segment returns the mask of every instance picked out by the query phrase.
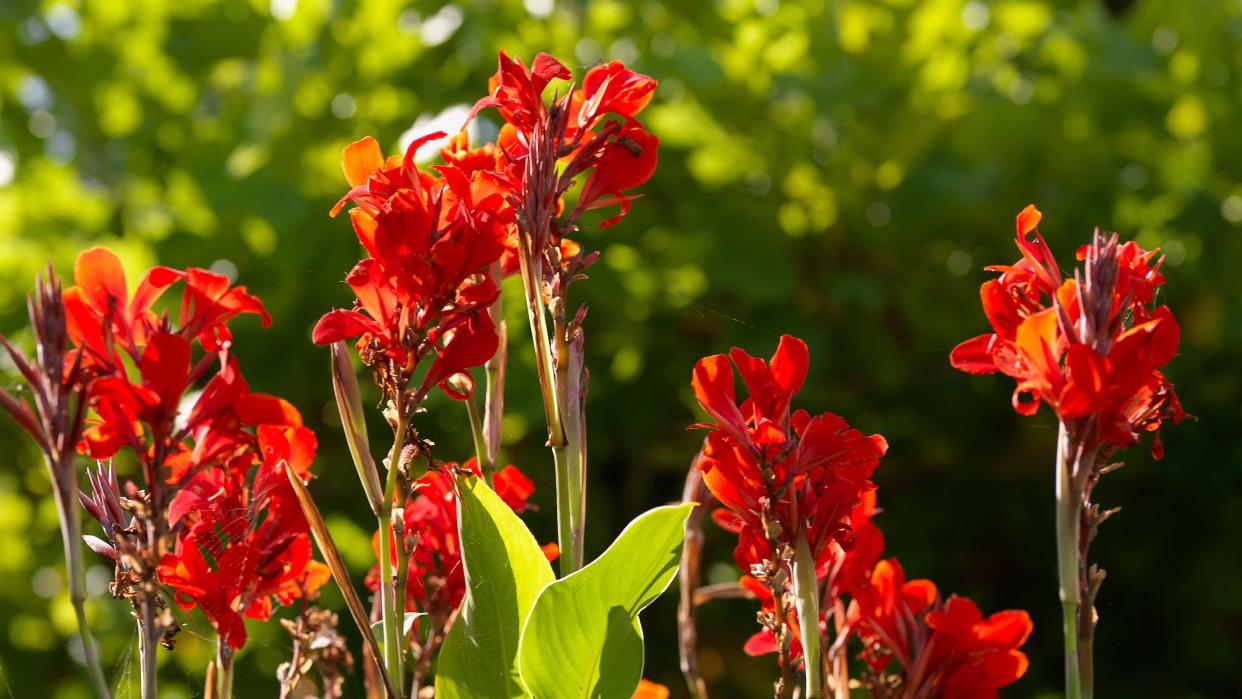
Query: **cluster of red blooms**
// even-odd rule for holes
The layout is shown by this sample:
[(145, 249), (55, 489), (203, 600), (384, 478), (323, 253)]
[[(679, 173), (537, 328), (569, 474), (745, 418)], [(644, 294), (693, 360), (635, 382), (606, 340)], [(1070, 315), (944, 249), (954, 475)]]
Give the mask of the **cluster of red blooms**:
[[(1086, 264), (1071, 278), (1065, 278), (1037, 227), (1042, 215), (1032, 204), (1018, 214), (1016, 243), (1023, 257), (1012, 265), (988, 267), (1001, 275), (980, 287), (984, 311), (994, 331), (960, 343), (950, 354), (953, 367), (974, 374), (1001, 372), (1016, 379), (1012, 405), (1022, 415), (1034, 414), (1041, 402), (1049, 405), (1061, 420), (1088, 419), (1091, 423), (1092, 447), (1106, 445), (1116, 448), (1132, 445), (1144, 432), (1156, 432), (1164, 420), (1180, 421), (1184, 416), (1172, 384), (1158, 371), (1176, 355), (1180, 337), (1178, 324), (1167, 306), (1155, 304), (1156, 293), (1164, 281), (1156, 251), (1145, 251), (1133, 242), (1119, 244), (1115, 235), (1105, 238), (1097, 232), (1094, 243), (1080, 247), (1076, 258)], [(1163, 452), (1157, 435), (1152, 451), (1158, 458)]]
[[(840, 633), (861, 638), (878, 691), (894, 683), (882, 678), (894, 657), (900, 662), (902, 697), (994, 697), (995, 688), (1016, 680), (1025, 670), (1025, 657), (1017, 651), (1031, 628), (1025, 612), (1006, 612), (984, 619), (972, 602), (954, 597), (942, 602), (930, 581), (906, 582), (895, 559), (880, 561), (884, 538), (871, 519), (875, 509), (875, 485), (869, 480), (888, 446), (881, 435), (866, 436), (832, 413), (815, 416), (790, 408), (808, 370), (808, 347), (799, 339), (784, 335), (771, 360), (765, 361), (736, 348), (728, 354), (705, 357), (695, 367), (692, 384), (697, 401), (713, 420), (698, 462), (706, 487), (723, 506), (713, 512), (713, 520), (739, 537), (733, 558), (745, 574), (741, 584), (763, 602), (759, 619), (765, 627), (746, 644), (750, 654), (777, 652), (787, 643), (789, 663), (802, 657), (801, 634), (790, 600), (791, 560), (800, 544), (810, 551), (823, 610), (832, 611), (847, 593), (852, 599), (847, 619), (841, 619)], [(735, 366), (749, 394), (740, 405), (735, 395)], [(827, 622), (821, 615), (820, 634), (826, 634)]]
[[(241, 287), (230, 287), (227, 277), (201, 269), (152, 268), (130, 297), (120, 260), (108, 249), (95, 248), (80, 254), (75, 267), (75, 285), (63, 293), (69, 336), (75, 348), (66, 361), (80, 363), (87, 380), (86, 398), (95, 415), (87, 420), (80, 449), (93, 459), (109, 460), (123, 448), (130, 448), (143, 468), (144, 491), (129, 483), (124, 506), (112, 474), (92, 478), (93, 493), (82, 498), (85, 508), (104, 525), (107, 542), (92, 538), (92, 548), (117, 562), (117, 594), (146, 595), (157, 582), (172, 588), (181, 607), (201, 606), (222, 637), (236, 649), (246, 641), (240, 614), (265, 620), (272, 612), (272, 597), (285, 604), (321, 587), (327, 580), (327, 568), (311, 560), (309, 533), (284, 472), (285, 463), (307, 479), (317, 443), (296, 409), (280, 398), (250, 391), (238, 368), (227, 323), (241, 313), (257, 314), (269, 322), (260, 301)], [(160, 297), (177, 282), (184, 282), (177, 322), (153, 309)], [(193, 344), (203, 350), (194, 360)]]
[(827, 584), (827, 595), (847, 594), (850, 598), (845, 632), (858, 637), (863, 645), (862, 657), (872, 674), (871, 685), (879, 690), (879, 696), (889, 696), (882, 688), (895, 684), (884, 677), (896, 661), (901, 697), (933, 697), (979, 699), (998, 696), (996, 690), (1017, 680), (1025, 673), (1028, 661), (1020, 649), (1033, 629), (1028, 613), (1017, 610), (1000, 611), (985, 618), (973, 601), (956, 596), (943, 599), (932, 581), (923, 579), (908, 580), (897, 558), (880, 559), (884, 548), (884, 535), (871, 519), (877, 512), (873, 495), (856, 508), (850, 520), (856, 539), (852, 548), (839, 554)]
[[(317, 325), (312, 338), (320, 345), (360, 336), (356, 346), (364, 363), (376, 370), (382, 388), (403, 391), (422, 360), (435, 355), (414, 395), (419, 399), (437, 385), (454, 398), (466, 398), (461, 386), (471, 386), (468, 370), (490, 360), (498, 346), (497, 328), (485, 310), (498, 298), (500, 275), (518, 271), (518, 218), (546, 194), (526, 177), (531, 168), (531, 139), (548, 137), (543, 92), (552, 79), (570, 79), (569, 69), (542, 53), (530, 69), (501, 52), (498, 73), (491, 79), (489, 95), (478, 102), (470, 118), (485, 107), (496, 107), (506, 122), (494, 143), (471, 148), (465, 130), (450, 139), (440, 152), (444, 163), (423, 171), (413, 159), (420, 146), (446, 135), (438, 131), (413, 141), (402, 156), (384, 157), (376, 140), (367, 137), (345, 148), (342, 164), (350, 189), (331, 211), (334, 216), (350, 201), (356, 206), (348, 213), (367, 256), (345, 278), (357, 298), (353, 309), (328, 312)], [(575, 176), (590, 172), (579, 194), (575, 212), (620, 204), (622, 212), (602, 225), (614, 223), (628, 209), (631, 198), (623, 193), (649, 179), (655, 165), (657, 142), (633, 117), (650, 98), (656, 82), (615, 62), (588, 71), (583, 89), (573, 93), (570, 117), (556, 137), (567, 144), (553, 159), (568, 163), (560, 186), (545, 203), (553, 213), (563, 207), (562, 198)], [(556, 242), (567, 259), (582, 256), (577, 246), (558, 237)], [(609, 113), (625, 121), (604, 120)]]

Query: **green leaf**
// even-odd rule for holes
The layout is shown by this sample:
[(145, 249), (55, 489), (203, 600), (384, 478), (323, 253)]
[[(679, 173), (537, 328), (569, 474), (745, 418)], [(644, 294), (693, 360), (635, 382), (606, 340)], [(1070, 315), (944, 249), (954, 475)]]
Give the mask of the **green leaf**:
[(630, 699), (641, 678), (643, 666), (643, 635), (637, 614), (666, 590), (677, 573), (684, 539), (684, 525), (693, 504), (655, 508), (634, 520), (599, 558), (578, 571), (545, 587), (536, 601), (522, 633), (519, 660), (522, 681), (534, 699)]
[(478, 477), (458, 478), (459, 503), (458, 515), (467, 592), (458, 618), (452, 626), (440, 652), (435, 686), (437, 699), (477, 697), (526, 697), (518, 676), (517, 659), (520, 631), (539, 591), (555, 579), (552, 569), (535, 539), (517, 515)]

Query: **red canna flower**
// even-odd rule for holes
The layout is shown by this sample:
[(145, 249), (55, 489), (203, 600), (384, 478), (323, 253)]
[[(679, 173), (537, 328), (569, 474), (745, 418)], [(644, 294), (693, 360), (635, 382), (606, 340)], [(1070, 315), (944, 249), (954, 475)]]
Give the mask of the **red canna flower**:
[(618, 134), (616, 140), (605, 145), (580, 195), (578, 210), (587, 210), (619, 205), (621, 210), (613, 217), (601, 222), (600, 228), (608, 228), (621, 220), (631, 207), (631, 203), (637, 196), (623, 193), (644, 184), (653, 174), (657, 163), (659, 140), (632, 119)]
[(470, 120), (485, 108), (496, 108), (507, 122), (524, 132), (529, 132), (547, 111), (542, 96), (547, 85), (554, 79), (567, 80), (572, 79), (572, 73), (561, 63), (546, 53), (538, 53), (530, 70), (518, 59), (510, 57), (502, 50), (499, 55), (499, 64), (497, 72), (489, 81), (489, 95), (477, 101), (470, 114)]
[[(790, 402), (804, 382), (808, 361), (806, 344), (786, 334), (768, 363), (736, 348), (729, 354), (702, 358), (694, 370), (693, 389), (700, 404), (715, 421), (707, 439), (700, 464), (707, 487), (750, 531), (763, 532), (762, 514), (765, 499), (790, 538), (805, 531), (820, 566), (826, 564), (831, 541), (851, 542), (850, 512), (874, 486), (868, 480), (888, 446), (882, 436), (865, 436), (829, 412), (813, 418), (803, 410), (791, 412)], [(729, 359), (733, 360), (751, 396), (739, 406), (734, 395), (734, 375)]]
[(186, 287), (181, 304), (180, 329), (175, 332), (188, 340), (198, 340), (205, 351), (212, 352), (227, 347), (231, 339), (226, 323), (239, 314), (252, 313), (260, 315), (265, 326), (271, 322), (260, 301), (247, 293), (244, 287), (230, 287), (227, 277), (203, 269), (191, 268), (184, 272), (166, 267), (154, 267), (145, 274), (131, 299), (128, 295), (126, 280), (119, 258), (108, 248), (95, 247), (80, 254), (75, 265), (75, 285), (64, 292), (69, 334), (74, 343), (84, 352), (83, 365), (103, 371), (115, 370), (121, 363), (117, 350), (124, 351), (131, 360), (138, 360), (151, 336), (159, 332), (173, 332), (167, 320), (158, 316), (151, 307), (176, 281), (185, 280)]
[(654, 79), (627, 69), (621, 61), (615, 60), (588, 70), (584, 78), (580, 99), (575, 101), (577, 108), (577, 124), (579, 128), (590, 128), (606, 114), (614, 114), (626, 118), (634, 117), (645, 108), (652, 98), (658, 83)]
[[(284, 604), (319, 589), (327, 580), (327, 567), (313, 561), (308, 528), (282, 469), (289, 467), (306, 477), (315, 451), (315, 436), (302, 426), (301, 415), (283, 399), (250, 391), (238, 368), (228, 323), (238, 315), (252, 313), (270, 321), (260, 301), (221, 275), (195, 268), (180, 271), (160, 266), (148, 271), (130, 299), (120, 260), (108, 249), (94, 248), (81, 254), (75, 267), (75, 285), (63, 293), (69, 336), (75, 346), (71, 361), (81, 363), (86, 379), (85, 399), (91, 410), (79, 448), (94, 459), (111, 459), (121, 448), (132, 448), (142, 467), (143, 487), (127, 483), (126, 494), (137, 504), (127, 517), (120, 507), (120, 489), (113, 476), (92, 478), (92, 496), (83, 498), (89, 512), (103, 523), (108, 541), (96, 539), (92, 547), (117, 561), (116, 595), (130, 598), (141, 624), (170, 635), (176, 628), (168, 614), (143, 611), (159, 609), (148, 597), (162, 584), (173, 589), (182, 608), (201, 607), (225, 641), (237, 649), (246, 641), (242, 615), (268, 619), (274, 599)], [(153, 304), (177, 282), (184, 282), (176, 323), (167, 313), (157, 314)], [(196, 397), (192, 389), (206, 378)]]
[(996, 689), (1011, 684), (1024, 675), (1028, 665), (1027, 656), (1017, 649), (1025, 643), (1033, 627), (1028, 614), (1023, 611), (1003, 611), (984, 618), (977, 606), (968, 599), (952, 596), (940, 608), (927, 614), (926, 623), (933, 632), (930, 645), (935, 645), (944, 677), (938, 696), (973, 699), (993, 698), (997, 696)]
[[(549, 232), (531, 230), (537, 252), (561, 246), (564, 235), (572, 231), (581, 212), (617, 205), (621, 212), (600, 224), (603, 229), (615, 224), (627, 213), (635, 196), (623, 193), (642, 185), (655, 171), (659, 141), (635, 118), (652, 99), (658, 81), (630, 70), (617, 60), (588, 70), (581, 90), (567, 92), (549, 104), (544, 101), (545, 88), (553, 80), (571, 80), (571, 72), (555, 59), (541, 52), (530, 69), (501, 51), (497, 72), (490, 81), (490, 94), (476, 102), (469, 119), (488, 108), (496, 108), (506, 123), (497, 141), (509, 165), (506, 169), (518, 210), (540, 219), (551, 205), (560, 216), (561, 199), (581, 174), (588, 175), (576, 207), (565, 220), (554, 224)], [(552, 172), (557, 161), (565, 163), (562, 173)], [(560, 262), (552, 260), (554, 270)]]
[(1087, 265), (1071, 279), (1063, 279), (1050, 250), (1036, 227), (1042, 215), (1031, 205), (1019, 215), (1017, 244), (1024, 257), (1012, 266), (989, 267), (1002, 275), (981, 287), (984, 311), (994, 331), (960, 343), (950, 355), (954, 367), (977, 375), (1001, 371), (1017, 380), (1012, 404), (1020, 414), (1031, 415), (1046, 402), (1062, 420), (1091, 419), (1099, 442), (1122, 448), (1131, 444), (1144, 432), (1157, 430), (1164, 418), (1180, 421), (1184, 417), (1172, 386), (1159, 370), (1176, 355), (1180, 335), (1177, 323), (1167, 306), (1153, 306), (1156, 291), (1165, 280), (1159, 271), (1160, 259), (1131, 242), (1119, 246), (1115, 235), (1107, 239), (1097, 235), (1096, 242), (1079, 250), (1078, 257)]
[(313, 560), (308, 526), (283, 470), (290, 467), (307, 480), (317, 444), (313, 432), (302, 426), (262, 425), (257, 428), (258, 449), (232, 461), (227, 468), (200, 470), (169, 506), (169, 524), (181, 526), (174, 551), (163, 555), (158, 571), (160, 581), (175, 590), (178, 604), (185, 610), (200, 606), (220, 635), (233, 649), (241, 648), (247, 638), (241, 616), (266, 621), (273, 612), (273, 599), (285, 606), (321, 588), (331, 576), (326, 566)]
[(446, 380), (486, 361), (496, 349), (495, 333), (486, 310), (499, 294), (499, 288), (485, 270), (503, 253), (513, 219), (504, 181), (496, 172), (497, 156), (487, 149), (470, 150), (462, 133), (442, 149), (447, 163), (431, 174), (415, 167), (412, 155), (424, 141), (444, 135), (438, 132), (413, 142), (403, 158), (384, 159), (375, 140), (367, 137), (345, 148), (341, 164), (352, 190), (333, 209), (334, 216), (348, 201), (356, 205), (350, 214), (356, 234), (369, 256), (352, 269), (346, 280), (357, 300), (353, 309), (331, 311), (317, 323), (312, 339), (319, 345), (362, 336), (357, 345), (364, 363), (377, 367), (395, 390), (411, 379), (419, 362), (433, 353), (437, 357), (418, 390), (419, 397), (438, 384), (456, 398), (466, 397), (447, 388)]
[[(712, 519), (739, 536), (733, 559), (747, 575), (742, 581), (762, 602), (762, 619), (775, 620), (746, 644), (748, 653), (769, 652), (778, 648), (777, 635), (790, 633), (791, 659), (801, 655), (797, 620), (776, 605), (787, 596), (784, 581), (793, 576), (787, 563), (798, 540), (805, 539), (814, 558), (817, 579), (826, 580), (836, 559), (854, 544), (853, 514), (875, 486), (868, 480), (888, 447), (882, 436), (865, 436), (829, 412), (815, 417), (790, 405), (803, 384), (808, 366), (807, 346), (799, 339), (783, 335), (771, 360), (765, 361), (736, 348), (727, 355), (706, 356), (695, 367), (692, 383), (697, 400), (714, 422), (703, 426), (711, 429), (698, 461), (706, 486), (726, 509), (715, 512)], [(750, 396), (739, 404), (735, 392), (735, 365)]]
[(94, 247), (78, 255), (74, 270), (75, 284), (63, 293), (69, 335), (74, 345), (83, 349), (83, 366), (90, 367), (97, 365), (112, 366), (121, 362), (115, 351), (118, 344), (132, 359), (141, 356), (140, 348), (146, 344), (147, 337), (158, 329), (159, 321), (152, 307), (165, 290), (181, 278), (181, 272), (165, 267), (153, 267), (143, 278), (131, 299), (128, 294), (126, 279), (119, 258), (108, 248)]
[(931, 581), (920, 579), (907, 581), (903, 568), (894, 557), (875, 564), (869, 582), (853, 589), (849, 617), (850, 626), (864, 644), (863, 658), (875, 673), (882, 672), (895, 656), (903, 668), (912, 668), (918, 651), (926, 642), (924, 615), (939, 597), (936, 587)]
[[(869, 581), (855, 590), (849, 612), (849, 631), (862, 639), (864, 659), (872, 672), (872, 682), (881, 686), (900, 685), (902, 698), (956, 699), (962, 697), (973, 699), (996, 698), (996, 690), (1019, 679), (1027, 669), (1027, 657), (1019, 651), (1033, 628), (1026, 611), (1003, 611), (985, 618), (972, 601), (954, 595), (942, 602), (935, 585), (927, 580), (907, 580), (899, 562), (892, 558), (877, 563)], [(900, 681), (885, 679), (895, 660)]]

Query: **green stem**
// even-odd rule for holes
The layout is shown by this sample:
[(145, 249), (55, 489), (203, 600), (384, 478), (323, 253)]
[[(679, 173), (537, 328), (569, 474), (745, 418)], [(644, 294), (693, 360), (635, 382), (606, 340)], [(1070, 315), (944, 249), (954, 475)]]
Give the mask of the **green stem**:
[(70, 469), (65, 478), (53, 478), (53, 494), (58, 511), (66, 564), (70, 599), (74, 609), (83, 650), (84, 661), (91, 685), (97, 699), (111, 699), (111, 695), (88, 623), (85, 607), (86, 594), (85, 583), (85, 567), (81, 547), (81, 516), (75, 492), (63, 492), (62, 483), (72, 483), (76, 481)]
[(395, 592), (396, 608), (398, 612), (395, 634), (398, 644), (398, 669), (400, 674), (395, 681), (404, 691), (405, 681), (405, 670), (404, 663), (406, 650), (408, 646), (408, 638), (405, 632), (405, 602), (407, 594), (409, 567), (409, 557), (405, 547), (405, 541), (404, 522), (397, 541), (398, 573)]
[[(493, 357), (486, 362), (485, 369), (486, 390), (484, 408), (484, 440), (490, 462), (495, 466), (499, 455), (504, 407), (504, 391), (507, 356), (507, 327), (503, 317), (502, 299), (503, 295), (499, 294), (488, 310), (490, 316), (495, 326), (498, 337), (498, 345)], [(499, 289), (504, 275), (499, 260), (489, 266), (488, 274)]]
[(380, 559), (381, 609), (384, 644), (383, 652), (386, 669), (398, 699), (402, 699), (404, 688), (403, 656), (399, 640), (404, 615), (402, 610), (398, 610), (394, 577), (392, 573), (393, 541), (392, 510), (397, 488), (402, 450), (408, 426), (400, 393), (394, 400), (396, 419), (393, 444), (388, 464), (388, 472), (383, 505), (377, 518), (380, 530)]
[(1066, 699), (1090, 699), (1083, 696), (1078, 643), (1078, 617), (1080, 605), (1079, 553), (1081, 493), (1075, 486), (1072, 438), (1066, 425), (1062, 423), (1059, 430), (1058, 442), (1056, 490), (1056, 521), (1059, 589), (1063, 612), (1063, 620)]
[(221, 638), (217, 636), (217, 657), (216, 655), (218, 699), (231, 699), (233, 694), (234, 660), (234, 650)]
[(585, 500), (584, 477), (584, 436), (580, 403), (579, 380), (582, 367), (571, 358), (567, 327), (562, 313), (554, 314), (553, 331), (556, 339), (555, 386), (559, 406), (562, 411), (561, 422), (564, 430), (565, 444), (554, 449), (557, 473), (558, 530), (561, 550), (560, 565), (562, 576), (574, 572), (583, 565)]
[(139, 646), (141, 695), (142, 699), (158, 699), (157, 659), (156, 654), (159, 643), (160, 634), (155, 625), (155, 619), (158, 613), (155, 607), (154, 600), (146, 597), (139, 604)]
[(548, 443), (555, 448), (564, 445), (565, 439), (553, 376), (552, 359), (545, 309), (542, 294), (542, 252), (528, 250), (531, 242), (528, 236), (523, 236), (518, 243), (519, 258), (535, 355), (536, 365), (549, 433)]
[(480, 469), (489, 487), (494, 488), (494, 473), (497, 466), (491, 459), (484, 437), (484, 429), (481, 415), (473, 395), (467, 397), (465, 401), (471, 428), (474, 446)]
[(795, 606), (798, 615), (805, 666), (805, 698), (810, 699), (820, 699), (823, 695), (823, 685), (821, 634), (819, 630), (819, 590), (815, 572), (815, 560), (804, 532), (798, 535), (792, 564), (794, 581)]

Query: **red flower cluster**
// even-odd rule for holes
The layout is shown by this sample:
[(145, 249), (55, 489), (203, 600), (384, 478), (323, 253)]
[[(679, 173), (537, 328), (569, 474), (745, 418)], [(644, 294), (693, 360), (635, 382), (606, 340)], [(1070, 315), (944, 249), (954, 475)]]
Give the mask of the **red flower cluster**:
[[(804, 410), (793, 411), (790, 402), (803, 385), (808, 367), (808, 352), (804, 341), (785, 335), (769, 362), (735, 348), (727, 355), (714, 355), (700, 360), (694, 370), (692, 384), (697, 401), (715, 422), (700, 426), (710, 428), (698, 463), (707, 488), (725, 507), (712, 513), (714, 521), (740, 538), (733, 557), (743, 571), (753, 574), (742, 580), (764, 603), (766, 612), (771, 614), (780, 595), (769, 582), (779, 574), (777, 561), (787, 560), (783, 550), (791, 549), (804, 537), (814, 558), (817, 579), (826, 578), (835, 553), (855, 541), (850, 514), (875, 487), (869, 479), (888, 446), (881, 435), (866, 436), (831, 412), (812, 417)], [(751, 653), (775, 650), (774, 630), (768, 628), (747, 644)], [(739, 405), (735, 394), (733, 360), (750, 396)], [(801, 654), (796, 621), (791, 617), (785, 622), (793, 631), (793, 658)]]
[[(90, 379), (88, 399), (96, 413), (84, 434), (82, 450), (94, 459), (108, 459), (123, 447), (131, 447), (144, 462), (154, 459), (159, 450), (158, 468), (181, 461), (191, 450), (182, 439), (193, 433), (197, 446), (213, 441), (217, 446), (210, 454), (198, 453), (194, 462), (202, 467), (234, 450), (223, 446), (221, 424), (227, 422), (236, 427), (268, 421), (280, 422), (288, 409), (287, 404), (271, 396), (249, 393), (229, 353), (232, 338), (226, 323), (240, 313), (256, 313), (269, 320), (258, 299), (246, 293), (245, 287), (230, 287), (227, 278), (203, 269), (176, 270), (160, 266), (149, 270), (130, 299), (122, 265), (114, 253), (105, 248), (93, 248), (82, 253), (75, 264), (75, 285), (63, 293), (69, 336), (75, 347), (66, 362), (80, 361)], [(178, 325), (153, 311), (153, 304), (179, 279), (185, 282)], [(183, 423), (177, 423), (182, 401), (188, 390), (217, 364), (217, 373), (208, 383)], [(197, 341), (206, 354), (192, 365), (192, 344)], [(237, 429), (229, 430), (231, 441), (245, 442), (249, 439)]]
[(1018, 610), (1002, 611), (985, 618), (970, 599), (953, 596), (941, 598), (934, 583), (925, 579), (908, 580), (897, 558), (879, 560), (883, 547), (883, 537), (868, 515), (856, 524), (869, 540), (843, 555), (832, 576), (840, 591), (851, 596), (846, 633), (858, 637), (863, 645), (862, 656), (877, 683), (887, 683), (886, 676), (895, 659), (903, 697), (984, 699), (997, 696), (996, 690), (1019, 679), (1027, 671), (1027, 657), (1018, 650), (1033, 630), (1028, 613)]
[[(278, 397), (251, 392), (238, 368), (227, 323), (241, 313), (254, 313), (269, 321), (260, 301), (240, 287), (231, 287), (226, 277), (201, 269), (152, 268), (130, 298), (120, 260), (108, 249), (94, 248), (81, 254), (75, 266), (75, 285), (63, 293), (69, 336), (75, 347), (66, 362), (80, 362), (87, 378), (86, 399), (92, 411), (79, 448), (93, 459), (111, 459), (121, 448), (131, 448), (144, 468), (145, 493), (131, 487), (130, 499), (145, 498), (135, 515), (151, 522), (138, 530), (156, 532), (155, 540), (117, 542), (118, 533), (106, 525), (111, 542), (95, 548), (115, 558), (117, 549), (141, 557), (160, 582), (173, 588), (182, 607), (201, 606), (221, 635), (237, 649), (245, 642), (240, 613), (259, 619), (270, 617), (273, 597), (285, 604), (325, 584), (327, 569), (312, 560), (307, 526), (283, 472), (286, 463), (305, 477), (315, 452), (315, 439), (296, 409)], [(85, 501), (88, 511), (107, 524), (123, 524), (114, 488), (99, 488)], [(177, 323), (153, 310), (156, 301), (177, 282), (184, 282)], [(167, 552), (163, 534), (175, 536), (174, 552)], [(194, 343), (203, 351), (195, 360)], [(206, 379), (195, 398), (192, 390)]]
[(422, 359), (435, 355), (418, 391), (421, 396), (438, 384), (452, 397), (465, 397), (447, 382), (450, 378), (484, 362), (496, 351), (498, 340), (494, 326), (484, 311), (496, 298), (500, 289), (485, 273), (487, 266), (499, 259), (512, 213), (494, 168), (496, 157), (464, 148), (459, 139), (445, 148), (445, 163), (430, 173), (419, 170), (412, 159), (419, 146), (444, 134), (434, 133), (412, 142), (404, 157), (384, 159), (376, 140), (368, 137), (346, 147), (341, 164), (352, 190), (332, 209), (334, 215), (349, 201), (357, 206), (349, 213), (356, 233), (369, 257), (359, 262), (346, 278), (357, 299), (354, 310), (332, 310), (319, 321), (312, 336), (317, 345), (360, 336), (357, 346), (365, 364), (374, 366), (402, 389)]
[[(352, 201), (351, 221), (367, 256), (345, 278), (357, 298), (353, 309), (331, 311), (318, 322), (312, 337), (320, 345), (360, 336), (357, 346), (364, 363), (377, 369), (384, 387), (402, 391), (424, 359), (435, 356), (414, 394), (420, 398), (436, 385), (458, 400), (466, 397), (470, 368), (483, 364), (496, 351), (498, 340), (493, 322), (484, 311), (498, 297), (498, 274), (488, 268), (503, 257), (503, 267), (509, 274), (517, 270), (517, 215), (537, 197), (527, 177), (534, 132), (547, 139), (548, 109), (542, 95), (550, 79), (569, 79), (567, 68), (541, 53), (531, 70), (501, 52), (499, 71), (491, 82), (491, 94), (477, 103), (470, 118), (486, 107), (496, 107), (506, 122), (495, 143), (471, 148), (463, 130), (441, 149), (442, 164), (425, 171), (418, 168), (413, 157), (421, 145), (446, 135), (437, 131), (412, 142), (402, 157), (385, 158), (375, 140), (367, 137), (345, 148), (341, 164), (351, 189), (332, 210), (333, 216)], [(575, 176), (590, 172), (578, 198), (577, 211), (620, 204), (622, 213), (602, 225), (612, 225), (628, 208), (632, 197), (623, 193), (647, 180), (655, 167), (657, 142), (633, 117), (650, 99), (656, 83), (615, 62), (589, 71), (583, 89), (573, 93), (571, 112), (560, 119), (555, 160), (568, 162), (561, 186), (548, 193), (547, 211), (560, 211), (563, 194)], [(555, 242), (566, 261), (583, 257), (577, 245), (558, 236)], [(605, 120), (608, 113), (622, 118), (621, 122)]]
[(258, 441), (263, 460), (254, 468), (214, 469), (197, 474), (170, 504), (169, 523), (181, 529), (174, 552), (163, 555), (158, 572), (161, 581), (175, 590), (178, 604), (184, 609), (200, 606), (225, 641), (237, 650), (247, 639), (241, 615), (261, 621), (271, 618), (274, 598), (285, 606), (325, 585), (331, 574), (326, 566), (312, 559), (312, 546), (306, 521), (283, 469), (290, 468), (307, 480), (316, 449), (315, 435), (306, 427), (259, 426)]
[[(589, 172), (571, 220), (583, 211), (619, 205), (619, 213), (601, 223), (602, 229), (616, 224), (628, 211), (635, 196), (625, 194), (651, 178), (657, 162), (659, 141), (635, 118), (650, 101), (658, 84), (656, 80), (628, 69), (619, 60), (597, 66), (585, 73), (582, 89), (568, 93), (567, 102), (554, 102), (550, 110), (542, 96), (550, 81), (573, 79), (570, 70), (550, 55), (539, 53), (530, 68), (501, 51), (498, 70), (489, 83), (489, 95), (476, 102), (470, 118), (486, 108), (496, 108), (507, 123), (497, 140), (510, 162), (511, 187), (529, 198), (536, 193), (552, 198), (539, 204), (557, 204), (574, 177)], [(561, 184), (552, 192), (533, 179), (540, 171), (529, 167), (526, 158), (545, 143), (555, 144), (554, 159), (567, 163)], [(619, 121), (605, 119), (609, 115), (617, 116)]]
[[(477, 459), (472, 458), (460, 467), (454, 463), (445, 464), (443, 468), (430, 470), (415, 483), (412, 496), (407, 500), (403, 511), (404, 539), (409, 560), (409, 572), (406, 603), (407, 611), (424, 612), (442, 621), (458, 608), (466, 591), (457, 519), (457, 496), (454, 488), (452, 472), (460, 468), (482, 478)], [(526, 511), (528, 498), (534, 493), (534, 483), (514, 466), (508, 465), (494, 474), (494, 491), (513, 511), (520, 514)], [(373, 590), (379, 590), (378, 565), (372, 569), (365, 582)], [(378, 560), (380, 531), (373, 536), (373, 547)], [(556, 557), (555, 544), (544, 552), (551, 560)], [(394, 544), (393, 565), (397, 561)]]
[[(759, 600), (765, 628), (750, 638), (745, 649), (751, 656), (779, 651), (778, 634), (787, 633), (791, 661), (803, 656), (797, 616), (787, 612), (789, 591), (781, 582), (795, 577), (787, 562), (798, 539), (804, 538), (814, 559), (816, 580), (821, 595), (821, 634), (828, 626), (822, 614), (842, 610), (846, 595), (853, 601), (840, 621), (842, 638), (860, 638), (876, 684), (891, 681), (881, 677), (895, 657), (900, 662), (903, 697), (987, 697), (1025, 673), (1026, 659), (1017, 649), (1032, 628), (1025, 612), (1003, 612), (985, 620), (971, 601), (953, 597), (943, 602), (930, 581), (906, 581), (897, 560), (880, 561), (885, 538), (872, 519), (876, 511), (876, 488), (869, 480), (888, 446), (881, 435), (865, 436), (831, 412), (814, 417), (790, 404), (802, 386), (808, 369), (808, 349), (803, 341), (784, 335), (771, 359), (766, 362), (739, 349), (699, 360), (691, 382), (698, 402), (713, 420), (698, 462), (706, 486), (723, 506), (712, 513), (714, 521), (739, 537), (733, 558), (745, 573), (740, 584)], [(739, 404), (734, 391), (735, 367), (750, 395)]]
[[(874, 486), (869, 479), (888, 446), (881, 435), (865, 436), (831, 412), (812, 417), (804, 410), (791, 411), (791, 401), (803, 384), (808, 366), (807, 346), (800, 339), (783, 335), (772, 359), (766, 362), (734, 347), (729, 355), (714, 355), (700, 360), (693, 371), (693, 389), (698, 402), (716, 422), (702, 426), (710, 428), (699, 465), (707, 488), (728, 508), (714, 517), (740, 537), (734, 558), (743, 571), (773, 554), (764, 520), (778, 524), (784, 541), (792, 542), (799, 536), (806, 536), (819, 570), (826, 572), (834, 542), (850, 545), (853, 536), (849, 521), (851, 511)], [(735, 379), (731, 359), (750, 394), (739, 406), (734, 391)]]
[[(1023, 258), (1012, 265), (988, 267), (1001, 275), (981, 286), (983, 309), (994, 331), (960, 343), (951, 353), (952, 366), (975, 375), (1001, 371), (1017, 380), (1012, 405), (1022, 415), (1032, 415), (1043, 401), (1063, 420), (1090, 418), (1098, 441), (1122, 448), (1135, 442), (1143, 432), (1156, 432), (1165, 418), (1178, 422), (1184, 417), (1173, 386), (1159, 370), (1176, 355), (1180, 337), (1178, 325), (1168, 307), (1155, 304), (1156, 291), (1164, 282), (1156, 252), (1144, 250), (1132, 241), (1120, 246), (1115, 235), (1107, 239), (1097, 234), (1094, 244), (1080, 247), (1077, 257), (1085, 266), (1071, 278), (1064, 278), (1049, 248), (1037, 229), (1042, 214), (1031, 204), (1018, 215), (1016, 242)], [(1160, 456), (1158, 439), (1152, 451)]]

